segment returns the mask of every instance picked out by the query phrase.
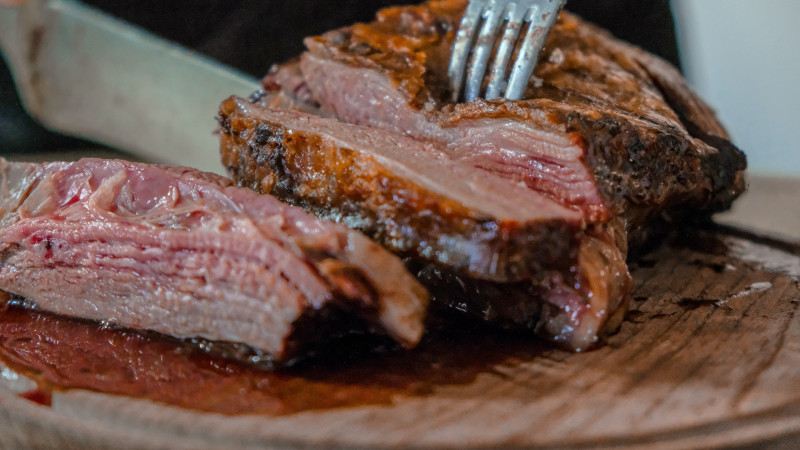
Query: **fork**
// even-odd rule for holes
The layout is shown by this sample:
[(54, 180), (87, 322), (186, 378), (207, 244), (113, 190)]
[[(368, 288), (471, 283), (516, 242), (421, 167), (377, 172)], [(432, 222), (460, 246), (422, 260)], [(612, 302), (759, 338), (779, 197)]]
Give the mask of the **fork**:
[[(494, 52), (494, 59), (489, 72), (486, 91), (482, 97), (488, 100), (499, 98), (504, 90), (504, 98), (511, 100), (520, 100), (525, 91), (546, 39), (556, 20), (560, 10), (567, 0), (470, 0), (455, 39), (448, 73), (453, 91), (453, 101), (457, 102), (463, 97), (468, 103), (480, 97), (489, 60)], [(516, 49), (517, 55), (509, 75), (509, 62)], [(519, 38), (526, 23), (530, 25), (527, 32), (520, 42)], [(503, 36), (498, 36), (504, 24)], [(479, 25), (480, 30), (476, 37)]]

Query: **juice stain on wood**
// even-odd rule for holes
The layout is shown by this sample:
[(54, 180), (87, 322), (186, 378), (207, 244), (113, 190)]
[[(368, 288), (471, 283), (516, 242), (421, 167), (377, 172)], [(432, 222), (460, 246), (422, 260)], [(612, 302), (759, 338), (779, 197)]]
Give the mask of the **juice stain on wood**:
[(287, 368), (264, 368), (230, 360), (203, 352), (179, 340), (153, 334), (110, 328), (94, 322), (61, 317), (13, 304), (6, 304), (0, 312), (0, 359), (14, 370), (36, 381), (40, 388), (22, 396), (45, 406), (51, 390), (82, 389), (146, 399), (201, 411), (232, 415), (251, 414), (281, 415), (305, 411), (365, 405), (390, 404), (395, 396), (419, 396), (431, 393), (437, 386), (470, 384), (478, 374), (494, 371), (493, 367), (512, 358), (531, 360), (546, 348), (535, 343), (532, 336), (501, 333), (472, 322), (463, 322), (438, 329), (414, 351), (403, 351), (368, 336), (356, 336), (333, 343), (326, 352)]

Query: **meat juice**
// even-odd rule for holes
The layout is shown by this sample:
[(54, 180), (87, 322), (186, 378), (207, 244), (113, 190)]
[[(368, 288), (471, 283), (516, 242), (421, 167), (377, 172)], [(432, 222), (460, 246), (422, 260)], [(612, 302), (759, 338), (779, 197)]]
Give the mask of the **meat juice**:
[(49, 393), (75, 389), (80, 389), (144, 399), (194, 410), (232, 415), (282, 415), (311, 410), (322, 410), (367, 405), (391, 404), (397, 396), (425, 396), (438, 386), (470, 384), (478, 374), (493, 371), (495, 366), (511, 359), (530, 360), (543, 350), (528, 335), (500, 334), (479, 324), (471, 322), (445, 326), (431, 325), (432, 330), (417, 350), (403, 350), (386, 340), (360, 335), (334, 343), (321, 353), (288, 367), (271, 367), (252, 365), (213, 355), (183, 341), (160, 335), (110, 327), (99, 323), (57, 316), (12, 302), (3, 304), (0, 314), (0, 360), (12, 369), (34, 380), (40, 388), (20, 395), (40, 404), (49, 404)]

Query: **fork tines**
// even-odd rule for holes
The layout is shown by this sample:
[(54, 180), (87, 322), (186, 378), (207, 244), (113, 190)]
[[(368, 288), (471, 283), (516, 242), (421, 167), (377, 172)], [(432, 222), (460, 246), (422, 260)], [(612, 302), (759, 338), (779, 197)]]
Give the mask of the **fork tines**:
[[(525, 91), (545, 41), (565, 0), (471, 0), (462, 19), (455, 41), (449, 69), (449, 75), (453, 89), (453, 101), (459, 101), (463, 90), (463, 98), (468, 102), (480, 97), (490, 57), (494, 54), (484, 98), (491, 101), (501, 96), (511, 100), (519, 100)], [(523, 40), (519, 38), (526, 24), (530, 24)], [(512, 69), (508, 65), (516, 51), (516, 56)], [(467, 81), (464, 87), (465, 71)]]

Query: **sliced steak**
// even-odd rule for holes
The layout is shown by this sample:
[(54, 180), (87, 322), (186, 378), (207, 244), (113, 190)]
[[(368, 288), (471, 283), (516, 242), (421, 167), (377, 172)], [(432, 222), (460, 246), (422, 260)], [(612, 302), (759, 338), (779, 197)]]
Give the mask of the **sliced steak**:
[(0, 288), (33, 301), (38, 308), (59, 314), (101, 321), (131, 328), (150, 330), (183, 338), (194, 338), (248, 345), (281, 361), (298, 354), (304, 346), (328, 337), (324, 332), (344, 332), (356, 317), (368, 327), (388, 334), (406, 346), (415, 345), (422, 333), (428, 293), (405, 269), (401, 261), (359, 233), (335, 224), (322, 222), (301, 210), (235, 186), (227, 179), (186, 168), (154, 166), (127, 162), (86, 159), (73, 163), (24, 164), (0, 160)]
[(362, 231), (403, 257), (440, 302), (503, 324), (524, 325), (574, 348), (583, 348), (614, 327), (627, 306), (631, 283), (624, 261), (630, 244), (639, 245), (657, 223), (707, 216), (726, 208), (744, 189), (745, 156), (733, 146), (711, 110), (690, 91), (676, 70), (665, 63), (563, 12), (552, 32), (524, 101), (477, 101), (454, 105), (446, 76), (454, 34), (466, 0), (445, 0), (381, 11), (373, 23), (356, 25), (305, 40), (309, 51), (289, 63), (274, 68), (264, 80), (264, 96), (251, 102), (231, 97), (220, 110), (223, 161), (236, 182)]
[(454, 31), (465, 1), (434, 1), (421, 6), (383, 10), (374, 23), (357, 25), (306, 40), (309, 51), (301, 56), (300, 69), (315, 102), (345, 122), (398, 131), (422, 139), (432, 139), (446, 143), (453, 153), (479, 168), (505, 175), (582, 212), (589, 222), (605, 221), (621, 215), (639, 224), (658, 211), (673, 209), (707, 210), (725, 208), (744, 188), (745, 156), (731, 145), (714, 145), (728, 138), (709, 108), (689, 90), (677, 71), (664, 62), (564, 13), (552, 31), (528, 91), (526, 101), (478, 101), (453, 106), (447, 86), (446, 69)]
[(483, 279), (497, 281), (516, 281), (529, 278), (543, 269), (558, 264), (568, 264), (564, 257), (574, 247), (582, 228), (581, 214), (502, 176), (479, 170), (453, 156), (436, 143), (418, 140), (392, 131), (381, 132), (299, 112), (264, 108), (233, 97), (222, 106), (224, 162), (241, 184), (298, 204), (326, 219), (337, 221), (366, 232), (394, 251), (406, 255), (420, 256)]

